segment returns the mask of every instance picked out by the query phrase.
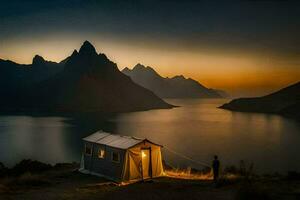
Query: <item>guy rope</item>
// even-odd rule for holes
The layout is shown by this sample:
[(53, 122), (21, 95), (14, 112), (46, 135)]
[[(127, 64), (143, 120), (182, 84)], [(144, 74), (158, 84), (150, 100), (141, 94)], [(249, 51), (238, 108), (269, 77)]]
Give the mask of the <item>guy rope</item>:
[(190, 157), (175, 151), (165, 146), (164, 145), (164, 149), (165, 149), (170, 152), (180, 157), (193, 162), (197, 164), (202, 166), (211, 168), (211, 167), (208, 163), (193, 159)]

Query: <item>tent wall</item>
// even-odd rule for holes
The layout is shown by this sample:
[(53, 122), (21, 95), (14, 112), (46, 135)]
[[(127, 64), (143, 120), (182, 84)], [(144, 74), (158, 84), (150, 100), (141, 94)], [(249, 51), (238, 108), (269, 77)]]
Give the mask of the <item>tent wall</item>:
[(126, 181), (142, 179), (141, 170), (141, 157), (140, 150), (135, 148), (131, 150), (127, 150), (125, 157), (124, 167), (123, 170), (123, 174), (122, 179)]
[[(93, 152), (91, 156), (85, 155), (84, 158), (84, 166), (86, 170), (103, 175), (117, 181), (122, 179), (122, 176), (123, 166), (126, 150), (119, 149), (103, 145), (92, 143), (86, 142), (86, 145), (90, 145), (93, 147), (92, 152)], [(112, 161), (112, 154), (113, 152), (118, 153), (120, 157), (120, 158), (119, 162), (116, 162)], [(105, 150), (105, 154), (104, 158), (99, 158), (98, 155), (99, 149), (103, 149)]]
[(87, 146), (91, 148), (93, 147), (93, 143), (88, 142), (84, 142), (83, 152), (84, 158), (83, 160), (84, 164), (84, 169), (85, 169), (89, 170), (92, 162), (92, 156), (85, 154), (85, 147)]

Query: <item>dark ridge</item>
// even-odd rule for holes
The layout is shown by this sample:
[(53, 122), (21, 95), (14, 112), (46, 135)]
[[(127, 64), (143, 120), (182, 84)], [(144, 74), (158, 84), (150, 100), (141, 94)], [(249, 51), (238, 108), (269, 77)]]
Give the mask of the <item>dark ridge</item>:
[(247, 98), (243, 98), (235, 99), (230, 102), (220, 106), (220, 108), (234, 111), (247, 112), (270, 113), (283, 115), (292, 117), (300, 119), (300, 114), (299, 116), (300, 110), (300, 82), (289, 86), (271, 94), (261, 97)]
[(185, 77), (181, 75), (175, 76), (171, 78), (165, 78), (161, 76), (152, 68), (148, 66), (146, 67), (139, 63), (134, 66), (132, 70), (125, 68), (121, 71), (130, 77), (133, 81), (142, 86), (152, 91), (157, 95), (162, 98), (219, 98), (222, 96), (213, 90), (205, 87), (198, 82), (190, 78), (186, 79)]

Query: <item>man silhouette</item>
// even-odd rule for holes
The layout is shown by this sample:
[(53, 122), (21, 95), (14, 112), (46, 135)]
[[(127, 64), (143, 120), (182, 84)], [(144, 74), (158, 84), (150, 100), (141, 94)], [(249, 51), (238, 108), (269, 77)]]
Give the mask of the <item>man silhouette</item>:
[(215, 154), (214, 159), (212, 165), (214, 178), (214, 182), (215, 180), (216, 182), (219, 176), (219, 172), (220, 162), (218, 159), (218, 156), (216, 155)]

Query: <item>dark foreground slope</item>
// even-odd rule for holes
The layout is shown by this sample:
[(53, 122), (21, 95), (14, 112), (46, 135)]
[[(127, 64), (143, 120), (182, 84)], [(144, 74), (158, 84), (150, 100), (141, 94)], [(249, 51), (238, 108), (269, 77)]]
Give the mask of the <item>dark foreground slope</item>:
[(150, 91), (136, 84), (128, 77), (119, 71), (116, 64), (111, 61), (103, 54), (98, 54), (92, 44), (86, 41), (77, 53), (76, 49), (72, 55), (67, 58), (62, 62), (64, 69), (46, 79), (36, 82), (18, 90), (12, 95), (7, 95), (1, 101), (1, 110), (14, 111), (71, 112), (121, 112), (143, 110), (162, 108), (171, 108), (172, 106), (168, 104), (155, 95)]
[[(282, 200), (294, 200), (299, 199), (299, 185), (300, 187), (299, 173), (295, 173), (290, 176), (271, 175), (265, 176), (256, 176), (248, 178), (241, 177), (233, 174), (230, 176), (224, 176), (217, 185), (210, 180), (190, 180), (177, 178), (163, 177), (127, 185), (118, 185), (112, 182), (99, 177), (79, 173), (77, 170), (79, 166), (75, 164), (59, 164), (51, 166), (36, 162), (35, 166), (23, 160), (18, 166), (11, 170), (19, 173), (9, 176), (1, 176), (0, 181), (0, 199), (7, 200), (78, 200), (104, 199), (107, 200), (137, 200), (141, 199), (146, 200), (181, 200), (185, 199), (194, 200)], [(28, 169), (22, 171), (22, 166)], [(23, 166), (21, 163), (27, 164)]]
[(299, 83), (294, 84), (269, 95), (261, 97), (251, 98), (245, 98), (235, 99), (228, 103), (221, 106), (220, 108), (236, 111), (249, 112), (271, 113), (284, 115), (300, 119), (300, 81)]
[(138, 63), (132, 70), (128, 68), (125, 68), (121, 71), (125, 74), (131, 77), (132, 80), (138, 84), (152, 91), (157, 95), (162, 98), (221, 98), (222, 96), (216, 91), (212, 89), (207, 88), (198, 82), (190, 78), (186, 79), (185, 77), (181, 76), (177, 76), (170, 78), (165, 78), (159, 75), (154, 69), (150, 67), (146, 67)]

